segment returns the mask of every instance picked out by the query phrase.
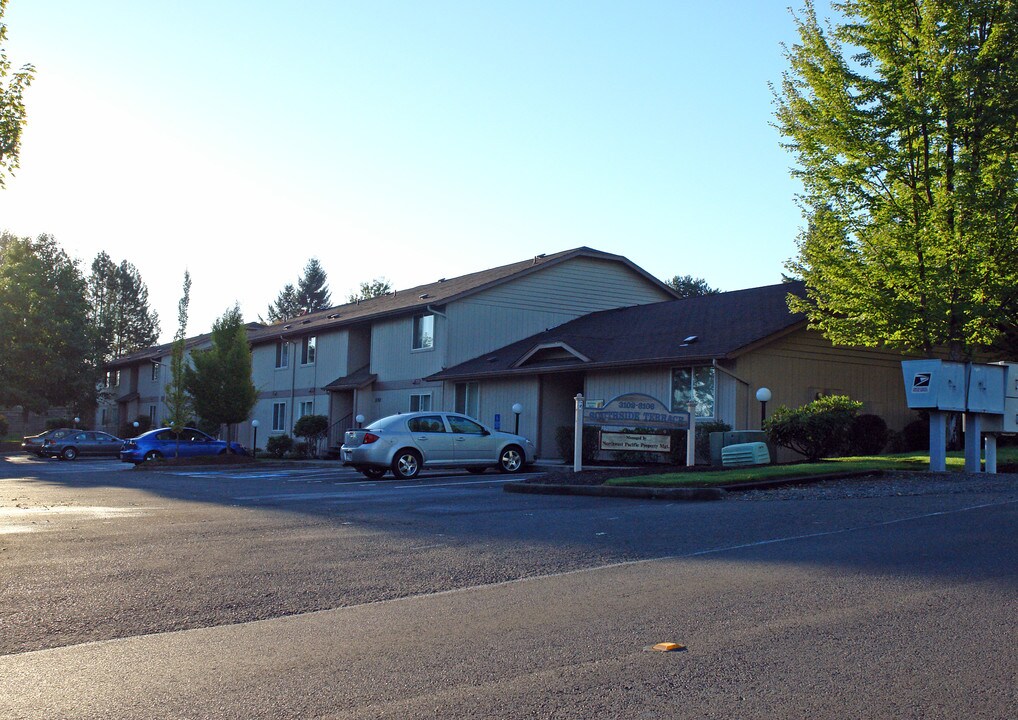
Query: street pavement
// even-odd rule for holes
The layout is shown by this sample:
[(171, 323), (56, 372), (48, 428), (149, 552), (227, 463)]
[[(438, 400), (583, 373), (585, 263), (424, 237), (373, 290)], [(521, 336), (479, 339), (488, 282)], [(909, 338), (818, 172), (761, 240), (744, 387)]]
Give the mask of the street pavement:
[[(596, 717), (1009, 718), (1014, 716), (1018, 595), (1018, 491), (815, 501), (693, 503), (519, 495), (501, 492), (505, 475), (431, 475), (412, 482), (370, 481), (335, 466), (284, 466), (145, 472), (105, 461), (65, 463), (7, 456), (0, 468), (0, 718), (413, 718), (422, 717), (591, 718)], [(685, 648), (664, 654), (649, 648), (667, 640)]]

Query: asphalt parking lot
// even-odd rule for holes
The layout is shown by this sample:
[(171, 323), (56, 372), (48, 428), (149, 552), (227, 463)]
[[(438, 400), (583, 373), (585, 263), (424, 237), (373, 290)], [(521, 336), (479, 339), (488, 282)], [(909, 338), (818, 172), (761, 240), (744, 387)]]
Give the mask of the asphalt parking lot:
[[(60, 462), (10, 456), (0, 459), (0, 716), (13, 718), (134, 717), (1008, 717), (1015, 704), (1017, 588), (1016, 489), (898, 497), (699, 503), (519, 495), (501, 492), (506, 475), (430, 474), (412, 482), (372, 481), (333, 465), (137, 471), (114, 461)], [(666, 639), (686, 645), (685, 652), (658, 654), (646, 649)]]

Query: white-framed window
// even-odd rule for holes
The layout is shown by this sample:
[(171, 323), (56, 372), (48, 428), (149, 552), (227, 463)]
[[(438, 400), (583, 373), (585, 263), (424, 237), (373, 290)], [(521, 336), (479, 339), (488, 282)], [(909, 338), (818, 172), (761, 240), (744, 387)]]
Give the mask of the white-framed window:
[(275, 368), (279, 369), (288, 367), (289, 357), (289, 342), (280, 340), (276, 342), (275, 349)]
[(301, 365), (307, 365), (314, 364), (316, 356), (316, 336), (307, 336), (302, 339), (301, 352)]
[(434, 315), (429, 314), (415, 316), (413, 320), (413, 337), (412, 350), (431, 350), (434, 346)]
[(463, 414), (473, 418), (479, 417), (479, 382), (464, 382), (455, 384), (455, 404), (454, 408), (455, 412)]
[(279, 402), (277, 403), (273, 403), (273, 408), (272, 431), (286, 431), (286, 402)]
[(160, 377), (160, 372), (161, 364), (157, 362), (152, 362), (151, 376), (151, 380), (154, 382), (158, 381)]
[(299, 411), (298, 418), (314, 414), (314, 401), (301, 401), (299, 405)]
[(431, 393), (414, 393), (410, 395), (409, 404), (409, 412), (424, 412), (432, 410), (432, 397)]
[(674, 368), (672, 372), (672, 404), (671, 411), (676, 412), (684, 412), (687, 408), (687, 404), (691, 401), (695, 403), (695, 413), (697, 418), (705, 418), (710, 419), (715, 417), (716, 383), (714, 366), (696, 366), (692, 367)]
[(120, 383), (120, 370), (111, 370), (106, 373), (105, 382), (105, 387), (118, 387)]

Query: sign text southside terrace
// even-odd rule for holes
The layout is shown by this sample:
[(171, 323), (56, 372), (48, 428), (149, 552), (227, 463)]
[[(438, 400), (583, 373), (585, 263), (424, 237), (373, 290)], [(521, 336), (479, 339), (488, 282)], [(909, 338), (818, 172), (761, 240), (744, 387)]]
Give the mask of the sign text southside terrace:
[(688, 413), (672, 413), (660, 402), (648, 395), (632, 393), (616, 397), (602, 408), (585, 410), (585, 422), (592, 424), (667, 428), (672, 429), (688, 429)]

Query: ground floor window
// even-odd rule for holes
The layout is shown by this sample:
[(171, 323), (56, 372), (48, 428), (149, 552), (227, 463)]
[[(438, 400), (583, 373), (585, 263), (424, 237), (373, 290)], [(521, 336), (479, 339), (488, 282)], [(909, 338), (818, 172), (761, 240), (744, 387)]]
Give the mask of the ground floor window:
[(300, 402), (298, 418), (303, 417), (314, 414), (314, 401), (303, 401)]
[(157, 427), (157, 405), (149, 405), (149, 411), (150, 427)]
[(479, 382), (455, 383), (455, 412), (457, 412), (475, 418), (479, 417)]
[(426, 412), (432, 410), (432, 395), (429, 393), (415, 393), (410, 395), (409, 406), (409, 412)]
[(273, 403), (273, 410), (272, 431), (286, 431), (286, 402), (281, 402), (279, 403)]
[(715, 417), (715, 406), (716, 394), (715, 371), (713, 366), (697, 366), (672, 369), (672, 412), (684, 412), (687, 408), (687, 404), (691, 401), (695, 403), (695, 417), (711, 419)]

